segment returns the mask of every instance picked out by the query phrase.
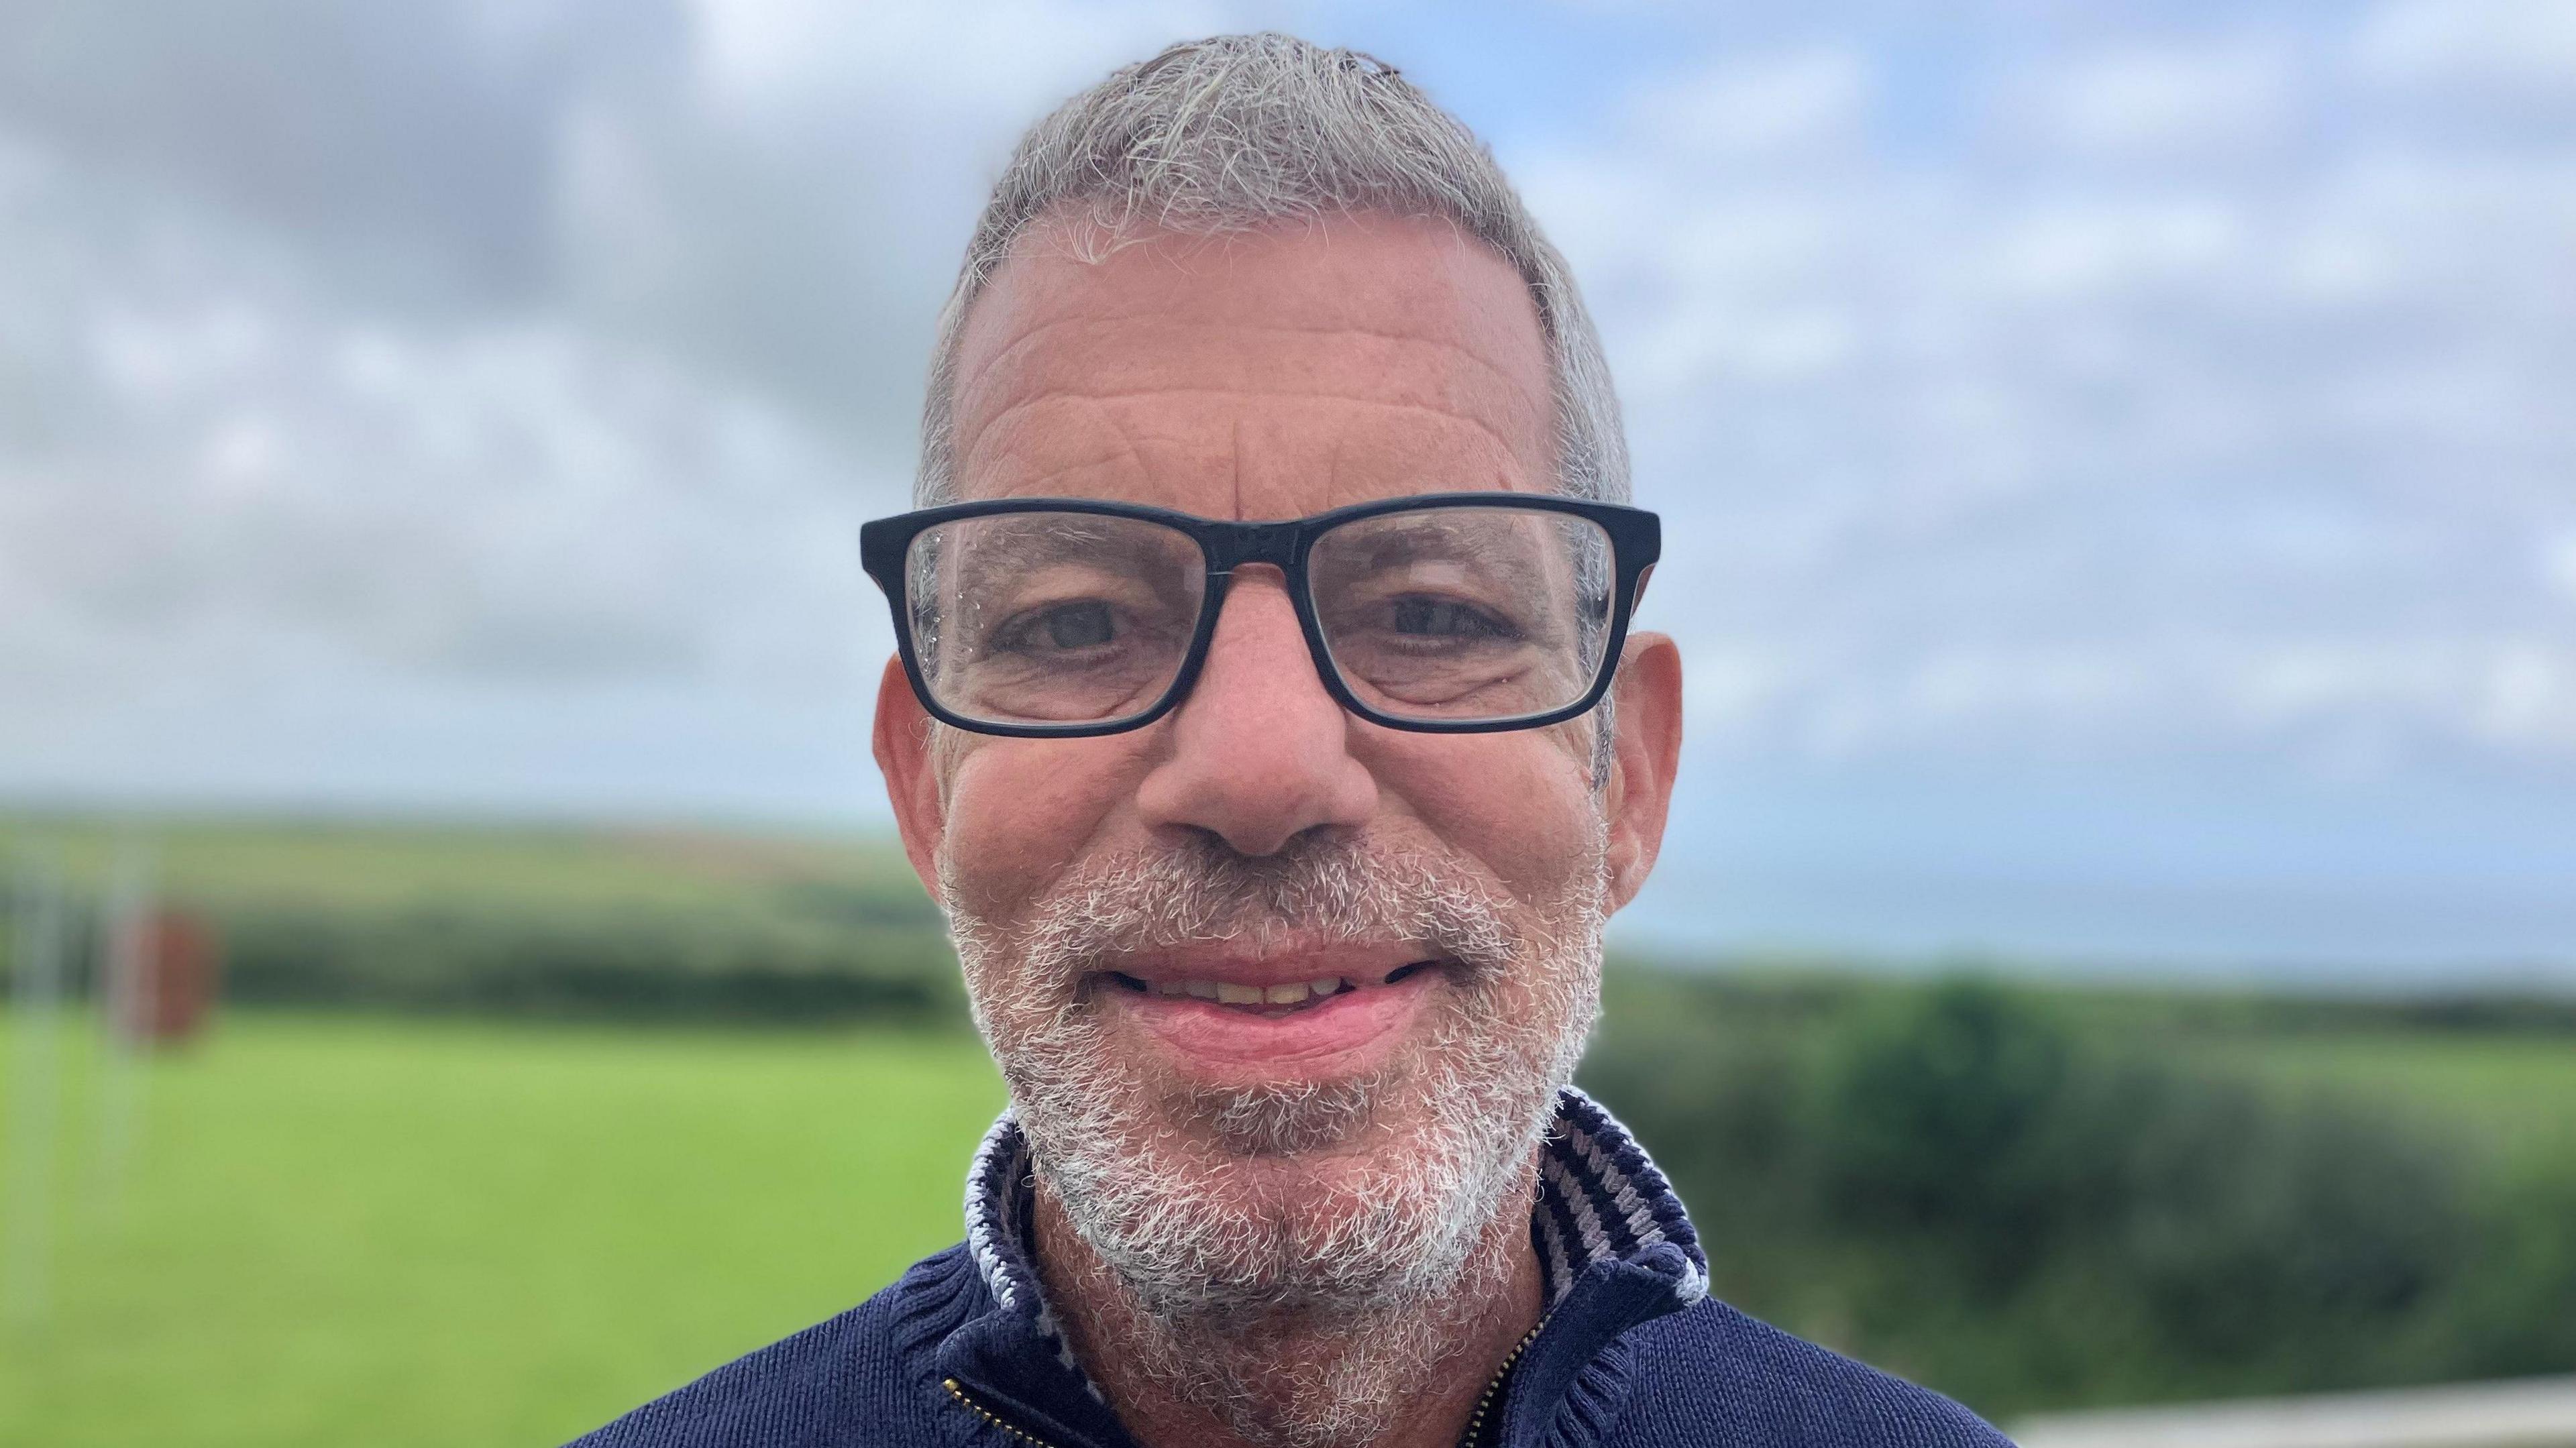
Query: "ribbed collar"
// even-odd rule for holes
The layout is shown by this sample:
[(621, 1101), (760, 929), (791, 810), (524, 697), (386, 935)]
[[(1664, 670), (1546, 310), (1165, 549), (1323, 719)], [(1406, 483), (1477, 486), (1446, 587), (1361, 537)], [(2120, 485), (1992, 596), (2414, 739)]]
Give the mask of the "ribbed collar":
[[(1694, 1305), (1708, 1292), (1707, 1258), (1678, 1197), (1644, 1151), (1610, 1113), (1580, 1090), (1562, 1090), (1543, 1145), (1530, 1231), (1549, 1305), (1549, 1320), (1514, 1374), (1513, 1420), (1546, 1414), (1608, 1342), (1634, 1323)], [(1034, 1181), (1030, 1145), (1007, 1109), (990, 1130), (976, 1154), (965, 1186), (966, 1246), (983, 1286), (1002, 1316), (1019, 1321), (1044, 1363), (1017, 1362), (1002, 1389), (1024, 1409), (1040, 1409), (1058, 1427), (1110, 1442), (1100, 1431), (1111, 1419), (1101, 1395), (1077, 1363), (1034, 1266)], [(1595, 1300), (1587, 1311), (1561, 1311), (1580, 1286)], [(989, 1367), (999, 1367), (989, 1350), (975, 1354)], [(973, 1334), (990, 1347), (1000, 1346), (986, 1331)]]

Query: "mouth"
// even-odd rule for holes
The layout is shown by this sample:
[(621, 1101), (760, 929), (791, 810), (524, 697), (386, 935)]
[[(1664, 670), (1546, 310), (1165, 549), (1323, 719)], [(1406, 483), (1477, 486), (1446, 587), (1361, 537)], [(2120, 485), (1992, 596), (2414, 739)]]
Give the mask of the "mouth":
[(1397, 1049), (1434, 992), (1447, 984), (1456, 963), (1411, 951), (1329, 950), (1252, 960), (1181, 955), (1128, 962), (1086, 976), (1087, 995), (1186, 1075), (1214, 1083), (1316, 1079), (1372, 1069)]
[(1150, 980), (1116, 970), (1097, 973), (1110, 985), (1133, 994), (1213, 1002), (1220, 1007), (1274, 1019), (1312, 1009), (1335, 997), (1364, 989), (1394, 986), (1416, 973), (1440, 969), (1441, 962), (1421, 959), (1401, 966), (1383, 976), (1357, 981), (1345, 975), (1330, 975), (1263, 985), (1231, 980), (1165, 978)]

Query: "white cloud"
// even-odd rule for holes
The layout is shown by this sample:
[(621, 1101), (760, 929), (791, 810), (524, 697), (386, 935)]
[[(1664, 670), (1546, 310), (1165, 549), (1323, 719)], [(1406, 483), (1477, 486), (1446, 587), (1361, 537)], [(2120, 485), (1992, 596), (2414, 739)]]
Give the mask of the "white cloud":
[[(1529, 93), (1504, 157), (1580, 273), (1608, 334), (1635, 436), (1642, 501), (1667, 513), (1667, 561), (1644, 623), (1677, 632), (1689, 656), (1695, 738), (1739, 761), (2027, 755), (2105, 761), (2216, 749), (2390, 771), (2437, 755), (2554, 769), (2576, 748), (2564, 623), (2576, 589), (2576, 353), (2576, 138), (2546, 119), (2499, 130), (2478, 91), (2558, 86), (2561, 7), (2384, 7), (2357, 30), (2093, 32), (2073, 54), (1997, 43), (1942, 61), (1856, 31), (1671, 43), (1578, 95)], [(0, 157), (0, 672), (43, 685), (0, 720), (0, 782), (108, 777), (97, 739), (180, 755), (189, 717), (369, 719), (408, 740), (390, 700), (476, 744), (417, 768), (467, 775), (511, 740), (553, 760), (614, 717), (663, 739), (623, 767), (648, 802), (676, 738), (704, 767), (862, 728), (883, 619), (849, 552), (856, 519), (899, 503), (929, 326), (983, 187), (1019, 126), (1063, 93), (1177, 34), (1276, 20), (1272, 10), (1175, 0), (1108, 8), (698, 0), (668, 24), (573, 1), (534, 22), (475, 19), (472, 45), (429, 48), (421, 93), (458, 112), (452, 144), (412, 136), (385, 158), (291, 144), (263, 153), (295, 186), (227, 177), (203, 106), (119, 121), (143, 142), (71, 163), (68, 79), (17, 109), (28, 139)], [(435, 267), (382, 239), (424, 214), (419, 245), (466, 260)], [(152, 27), (98, 22), (145, 58)], [(328, 86), (277, 113), (334, 116)], [(413, 190), (348, 181), (379, 163)]]
[[(886, 639), (882, 605), (856, 569), (856, 522), (901, 505), (928, 331), (985, 183), (1017, 129), (1055, 97), (1216, 17), (1194, 3), (822, 6), (772, 0), (629, 6), (343, 8), (290, 0), (291, 22), (209, 31), (130, 0), (47, 3), (61, 64), (13, 81), (12, 127), (0, 141), (0, 665), (0, 790), (283, 790), (474, 791), (536, 805), (627, 790), (631, 807), (740, 797), (774, 810), (817, 756), (855, 760)], [(352, 82), (303, 53), (343, 42), (399, 73)], [(254, 116), (220, 104), (225, 76), (275, 92)], [(581, 741), (605, 717), (639, 720), (637, 737), (610, 749)], [(558, 789), (513, 760), (583, 756)]]
[(2110, 158), (2183, 156), (2202, 161), (2274, 146), (2297, 121), (2299, 72), (2295, 58), (2277, 41), (2235, 40), (2196, 46), (2136, 46), (2083, 55), (2047, 68), (2015, 118), (2027, 141), (2039, 147), (2094, 153)]
[(1860, 139), (1870, 103), (1871, 80), (1865, 59), (1846, 49), (1816, 48), (1774, 55), (1732, 58), (1643, 86), (1631, 96), (1627, 108), (1632, 125), (1674, 151), (1736, 161), (1798, 156), (1822, 148), (1847, 146)]
[(1069, 92), (1170, 42), (1224, 28), (1225, 10), (1201, 0), (1141, 0), (1094, 6), (1014, 0), (965, 6), (933, 0), (875, 0), (862, 7), (822, 0), (687, 0), (701, 43), (695, 52), (700, 86), (729, 110), (812, 119), (818, 105), (828, 111), (880, 106), (914, 111), (923, 121), (963, 118), (981, 130), (1024, 124)]
[[(117, 199), (20, 146), (16, 195), (27, 222), (0, 236), (0, 275), (10, 276), (0, 373), (44, 377), (46, 428), (11, 433), (0, 448), (0, 676), (14, 680), (0, 726), (0, 788), (35, 789), (99, 767), (66, 764), (150, 721), (197, 737), (270, 730), (311, 709), (442, 687), (456, 697), (698, 696), (716, 713), (758, 699), (784, 715), (835, 704), (860, 717), (882, 628), (855, 568), (855, 524), (868, 510), (899, 505), (900, 479), (865, 477), (791, 414), (654, 357), (539, 319), (430, 324), (345, 314), (327, 294), (261, 267), (259, 247), (221, 217), (158, 199)], [(154, 701), (191, 700), (178, 717)]]
[(2565, 600), (2576, 603), (2576, 531), (2571, 531), (2545, 540), (2540, 550), (2543, 576)]
[(2354, 34), (2350, 52), (2355, 73), (2365, 81), (2408, 89), (2444, 91), (2472, 101), (2498, 90), (2563, 108), (2576, 101), (2576, 8), (2549, 0), (2390, 0), (2376, 8)]
[(2248, 749), (2299, 767), (2389, 771), (2461, 756), (2558, 769), (2576, 754), (2576, 657), (2547, 630), (2576, 564), (2523, 567), (2532, 539), (2576, 536), (2576, 416), (2554, 399), (2574, 395), (2576, 136), (2456, 131), (2425, 107), (2336, 115), (2361, 101), (2296, 72), (2295, 57), (2346, 43), (2314, 33), (2104, 44), (2006, 89), (2020, 121), (1929, 151), (1907, 139), (1817, 152), (1793, 170), (1711, 166), (1701, 148), (1640, 121), (1522, 167), (1535, 204), (1591, 283), (1631, 408), (1642, 500), (1667, 512), (1667, 570), (1695, 581), (1650, 603), (1650, 620), (1722, 662), (1692, 700), (1716, 721), (1700, 738), (1739, 760), (1795, 754), (1891, 758), (2022, 751), (2085, 759)]
[(2208, 196), (2146, 196), (2109, 199), (2076, 197), (2041, 200), (2021, 214), (2004, 218), (1988, 245), (1997, 291), (2063, 297), (2086, 292), (2136, 292), (2139, 288), (2206, 285), (2214, 273), (2241, 258), (2245, 231), (2231, 205)]

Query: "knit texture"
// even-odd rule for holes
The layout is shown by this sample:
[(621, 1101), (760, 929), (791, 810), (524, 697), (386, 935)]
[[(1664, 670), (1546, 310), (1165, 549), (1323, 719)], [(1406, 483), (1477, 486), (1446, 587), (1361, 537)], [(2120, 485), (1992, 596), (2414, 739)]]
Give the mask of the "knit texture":
[[(1566, 1091), (1545, 1145), (1531, 1232), (1551, 1305), (1539, 1332), (1510, 1374), (1484, 1442), (1502, 1448), (2009, 1448), (2002, 1436), (1956, 1403), (1779, 1332), (1708, 1297), (1707, 1257), (1664, 1177), (1611, 1115), (1578, 1091)], [(1031, 1261), (1031, 1173), (1026, 1141), (1007, 1113), (979, 1149), (967, 1186), (968, 1241), (916, 1264), (898, 1282), (849, 1312), (747, 1356), (579, 1440), (574, 1448), (866, 1448), (936, 1444), (967, 1448), (1135, 1448), (1068, 1348)]]

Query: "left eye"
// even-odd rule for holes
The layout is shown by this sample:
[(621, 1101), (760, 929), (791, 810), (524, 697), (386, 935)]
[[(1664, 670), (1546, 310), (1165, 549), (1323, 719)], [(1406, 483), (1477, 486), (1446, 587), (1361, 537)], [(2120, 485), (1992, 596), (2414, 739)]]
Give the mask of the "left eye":
[(990, 652), (1042, 658), (1081, 654), (1120, 643), (1122, 631), (1116, 609), (1103, 600), (1080, 600), (1039, 607), (1014, 617), (993, 631)]
[(1398, 599), (1394, 602), (1392, 624), (1399, 634), (1457, 639), (1507, 637), (1510, 631), (1496, 620), (1478, 610), (1455, 601), (1417, 596)]
[(1091, 602), (1048, 610), (1041, 624), (1050, 642), (1058, 648), (1073, 649), (1098, 646), (1110, 641), (1114, 632), (1109, 609), (1101, 603)]

